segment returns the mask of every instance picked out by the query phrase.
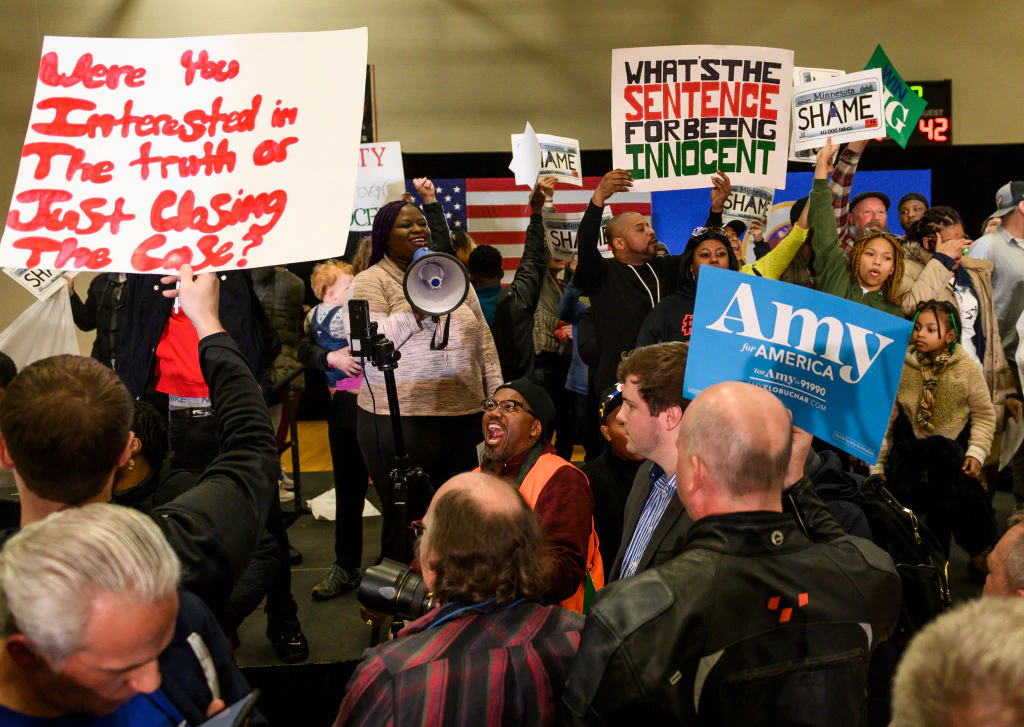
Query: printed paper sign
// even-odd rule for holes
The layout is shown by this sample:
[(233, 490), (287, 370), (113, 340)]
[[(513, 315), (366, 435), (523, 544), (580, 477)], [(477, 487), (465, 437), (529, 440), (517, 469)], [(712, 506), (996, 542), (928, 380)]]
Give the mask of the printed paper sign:
[(845, 75), (838, 78), (817, 81), (795, 88), (793, 95), (793, 128), (792, 147), (797, 151), (821, 148), (829, 136), (837, 144), (863, 139), (877, 138), (883, 135), (883, 117), (881, 72), (877, 69)]
[(732, 219), (739, 219), (748, 224), (752, 221), (765, 222), (774, 199), (774, 189), (755, 187), (733, 186), (730, 195), (725, 201), (723, 207), (723, 216)]
[(867, 462), (875, 464), (887, 427), (902, 373), (911, 327), (910, 321), (847, 300), (798, 286), (707, 266), (700, 271), (683, 395), (691, 399), (708, 386), (725, 381), (744, 381), (772, 392), (793, 412), (794, 424)]
[[(5, 268), (4, 272), (32, 294), (38, 299), (47, 298), (58, 290), (63, 285), (67, 284), (61, 273), (53, 270), (17, 268)], [(78, 273), (72, 271), (66, 274), (72, 277)]]
[(370, 231), (378, 209), (389, 201), (399, 199), (405, 190), (405, 177), (400, 142), (360, 143), (355, 190), (355, 196), (349, 230), (358, 231)]
[(363, 28), (343, 31), (157, 39), (45, 38), (37, 85), (10, 211), (0, 246), (0, 266), (158, 273), (175, 270), (187, 262), (196, 270), (229, 270), (324, 258), (337, 249), (340, 220), (349, 220), (354, 195), (366, 68), (367, 31)]
[(867, 64), (866, 69), (880, 69), (884, 85), (883, 94), (883, 104), (887, 135), (898, 143), (901, 147), (905, 148), (927, 105), (926, 101), (910, 89), (893, 66), (879, 43)]
[[(536, 183), (542, 163), (539, 140), (530, 123), (527, 121), (523, 135), (512, 135), (513, 159), (508, 168), (514, 172), (516, 184), (527, 186), (532, 188)], [(517, 136), (520, 143), (515, 142)]]
[(612, 96), (611, 107), (613, 166), (631, 171), (636, 192), (710, 187), (714, 172), (728, 172), (733, 183), (784, 189), (787, 163), (786, 136), (789, 124), (793, 50), (737, 46), (666, 46), (613, 50), (612, 63)]
[[(794, 88), (803, 84), (826, 79), (836, 78), (845, 75), (845, 70), (803, 67), (795, 67), (793, 75), (794, 79)], [(802, 163), (814, 164), (816, 160), (815, 150), (796, 151), (790, 148), (789, 160)]]
[[(545, 134), (535, 134), (539, 149), (541, 164), (538, 177), (552, 176), (557, 178), (560, 182), (583, 187), (581, 156), (579, 142), (575, 139)], [(514, 133), (511, 137), (514, 157), (519, 152), (524, 135)]]
[[(577, 252), (577, 234), (579, 225), (585, 212), (575, 212), (573, 213), (547, 213), (543, 214), (544, 235), (546, 243), (553, 259), (559, 261), (569, 261)], [(602, 229), (599, 241), (599, 249), (606, 244), (604, 233), (604, 228), (613, 216), (610, 207), (606, 206), (603, 211), (601, 225)]]

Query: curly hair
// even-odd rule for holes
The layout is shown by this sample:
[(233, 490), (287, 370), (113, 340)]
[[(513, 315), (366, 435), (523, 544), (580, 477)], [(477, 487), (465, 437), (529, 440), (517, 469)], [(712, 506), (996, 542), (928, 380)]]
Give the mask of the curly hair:
[[(961, 342), (962, 324), (957, 307), (950, 302), (937, 300), (919, 301), (912, 321), (916, 322), (922, 312), (932, 312), (938, 324), (940, 336), (944, 336), (951, 326), (956, 336), (955, 342)], [(943, 315), (945, 319), (946, 326), (943, 325)]]
[(311, 274), (311, 287), (317, 299), (322, 300), (328, 288), (334, 285), (340, 275), (355, 276), (354, 266), (342, 260), (334, 259), (329, 259), (314, 265)]
[(488, 511), (473, 494), (477, 486), (441, 493), (433, 502), (426, 532), (419, 543), (420, 557), (429, 559), (429, 566), (435, 572), (434, 595), (442, 603), (458, 602), (468, 604), (481, 603), (493, 598), (502, 604), (519, 597), (540, 601), (551, 583), (552, 566), (539, 520), (522, 497), (509, 483), (489, 475), (481, 475), (508, 489), (515, 497), (514, 512)]
[(882, 284), (881, 291), (886, 301), (895, 305), (899, 305), (901, 300), (900, 289), (904, 273), (904, 255), (902, 245), (897, 237), (886, 231), (871, 229), (855, 241), (849, 256), (849, 261), (854, 278), (857, 282), (861, 283), (859, 272), (860, 261), (868, 242), (879, 238), (887, 240), (893, 248), (894, 256), (894, 265), (893, 270), (888, 279)]
[(151, 468), (158, 470), (168, 455), (170, 449), (168, 425), (166, 417), (160, 414), (156, 408), (147, 402), (136, 400), (134, 415), (131, 427), (134, 434), (142, 443), (141, 453)]
[(906, 233), (906, 240), (923, 244), (926, 239), (933, 238), (942, 228), (957, 225), (963, 226), (962, 218), (956, 210), (947, 206), (937, 206), (928, 209), (919, 220), (910, 226)]

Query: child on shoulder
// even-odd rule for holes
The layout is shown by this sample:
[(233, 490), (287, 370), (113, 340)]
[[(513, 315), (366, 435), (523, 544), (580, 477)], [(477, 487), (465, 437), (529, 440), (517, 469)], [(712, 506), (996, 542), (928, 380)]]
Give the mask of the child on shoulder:
[(874, 473), (882, 472), (895, 496), (923, 516), (948, 553), (950, 534), (970, 554), (974, 568), (982, 568), (986, 551), (996, 541), (996, 526), (988, 498), (978, 479), (995, 433), (995, 417), (987, 385), (980, 366), (959, 346), (961, 326), (956, 307), (947, 301), (921, 301), (914, 317), (914, 327), (889, 427)]

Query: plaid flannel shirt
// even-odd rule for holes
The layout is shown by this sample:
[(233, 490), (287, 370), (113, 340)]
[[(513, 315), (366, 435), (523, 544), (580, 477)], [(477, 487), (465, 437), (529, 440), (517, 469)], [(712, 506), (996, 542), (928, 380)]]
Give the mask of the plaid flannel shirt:
[(367, 651), (349, 684), (335, 725), (445, 725), (450, 727), (514, 724), (522, 726), (555, 725), (555, 715), (571, 662), (577, 651), (584, 620), (580, 615), (555, 606), (545, 606), (532, 602), (515, 602), (508, 606), (480, 605), (474, 608), (452, 603), (428, 613), (402, 630), (398, 638)]
[(848, 253), (853, 243), (853, 224), (852, 215), (849, 208), (852, 185), (861, 154), (848, 147), (843, 150), (837, 159), (833, 173), (829, 181), (828, 186), (832, 194), (833, 210), (839, 235), (839, 244), (844, 253)]

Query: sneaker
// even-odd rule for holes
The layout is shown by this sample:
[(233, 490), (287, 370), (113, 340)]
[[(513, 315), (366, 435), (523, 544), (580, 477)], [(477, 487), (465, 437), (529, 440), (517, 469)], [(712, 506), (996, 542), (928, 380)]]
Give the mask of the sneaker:
[(295, 493), (285, 488), (283, 484), (279, 483), (279, 496), (281, 504), (294, 501), (295, 497)]
[(361, 581), (361, 573), (359, 569), (348, 571), (334, 564), (323, 580), (312, 589), (311, 595), (314, 600), (327, 600), (335, 598), (358, 587)]
[(293, 664), (305, 661), (309, 655), (309, 646), (297, 617), (292, 618), (268, 620), (267, 635), (278, 659), (285, 664)]
[(279, 485), (285, 490), (294, 490), (294, 482), (283, 470), (279, 478)]

